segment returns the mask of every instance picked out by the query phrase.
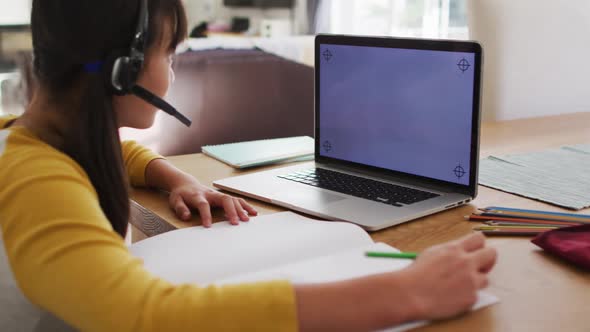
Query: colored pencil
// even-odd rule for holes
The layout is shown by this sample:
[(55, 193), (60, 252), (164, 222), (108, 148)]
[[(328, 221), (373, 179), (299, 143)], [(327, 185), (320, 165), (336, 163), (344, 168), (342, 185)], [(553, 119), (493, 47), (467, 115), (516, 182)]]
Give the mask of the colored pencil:
[(511, 208), (503, 207), (491, 206), (483, 209), (484, 211), (488, 210), (497, 210), (505, 212), (529, 213), (546, 215), (553, 216), (558, 217), (556, 216), (569, 217), (584, 218), (590, 220), (590, 215), (584, 214), (570, 213), (556, 212), (537, 210), (523, 209)]
[(466, 217), (469, 221), (482, 222), (485, 224), (473, 229), (479, 231), (487, 235), (516, 235), (529, 236), (560, 228), (585, 224), (590, 224), (590, 215), (532, 210), (510, 208), (492, 206), (484, 208), (480, 208), (480, 213), (475, 213)]
[(557, 224), (546, 224), (540, 223), (518, 222), (507, 222), (491, 220), (483, 223), (490, 226), (522, 226), (526, 227), (530, 226), (547, 227), (557, 227), (555, 228), (569, 227), (569, 225)]
[(417, 253), (409, 252), (392, 253), (390, 252), (376, 252), (370, 251), (365, 253), (367, 257), (382, 258), (389, 258), (408, 259), (416, 259), (418, 255)]
[(535, 219), (526, 219), (518, 218), (502, 217), (478, 215), (475, 214), (468, 217), (470, 221), (498, 221), (519, 222), (523, 222), (523, 223), (527, 222), (541, 224), (553, 224), (557, 223), (571, 226), (584, 224), (583, 222), (561, 221), (557, 220)]
[(481, 225), (483, 226), (478, 226), (478, 228), (488, 228), (509, 229), (526, 229), (530, 228), (535, 229), (556, 229), (561, 227), (547, 226), (533, 226), (527, 225), (529, 226), (511, 225)]
[(548, 221), (567, 222), (574, 222), (580, 224), (590, 224), (590, 222), (585, 219), (581, 218), (576, 219), (571, 217), (565, 218), (566, 217), (560, 218), (541, 215), (519, 215), (491, 213), (480, 213), (479, 216), (491, 218), (511, 218), (531, 220), (544, 220)]
[(586, 215), (566, 213), (561, 213), (544, 211), (530, 210), (514, 209), (493, 207), (482, 210), (483, 212), (479, 215), (491, 217), (502, 217), (517, 218), (530, 219), (549, 220), (569, 222), (590, 223), (590, 215)]
[(482, 231), (482, 233), (487, 236), (535, 236), (541, 233), (543, 233), (543, 231), (524, 231), (504, 230), (486, 230)]
[(478, 226), (480, 227), (475, 227), (474, 230), (522, 230), (534, 230), (545, 231), (549, 230), (558, 229), (555, 227), (536, 227), (538, 226), (532, 227), (512, 226)]

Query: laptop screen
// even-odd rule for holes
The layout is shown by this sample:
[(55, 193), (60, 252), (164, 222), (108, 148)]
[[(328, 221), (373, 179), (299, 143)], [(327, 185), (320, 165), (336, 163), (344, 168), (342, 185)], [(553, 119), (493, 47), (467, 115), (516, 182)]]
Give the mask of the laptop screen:
[(328, 44), (319, 44), (319, 123), (319, 155), (323, 156), (468, 186), (470, 182), (470, 162), (472, 147), (472, 132), (474, 88), (476, 76), (474, 72), (475, 53)]

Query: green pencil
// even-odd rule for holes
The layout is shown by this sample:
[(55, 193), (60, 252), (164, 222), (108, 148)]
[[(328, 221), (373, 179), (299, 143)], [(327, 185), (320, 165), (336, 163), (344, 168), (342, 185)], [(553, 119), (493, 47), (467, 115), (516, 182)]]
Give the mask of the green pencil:
[(383, 258), (388, 258), (409, 259), (416, 259), (418, 255), (417, 253), (407, 252), (394, 253), (388, 252), (366, 252), (366, 256), (370, 257)]

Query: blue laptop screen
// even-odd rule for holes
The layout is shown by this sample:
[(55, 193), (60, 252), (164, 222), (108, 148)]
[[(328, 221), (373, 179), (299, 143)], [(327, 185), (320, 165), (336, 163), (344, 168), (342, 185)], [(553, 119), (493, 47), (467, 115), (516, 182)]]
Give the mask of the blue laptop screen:
[(474, 84), (475, 54), (458, 52), (320, 44), (319, 103), (320, 155), (323, 156), (469, 186)]

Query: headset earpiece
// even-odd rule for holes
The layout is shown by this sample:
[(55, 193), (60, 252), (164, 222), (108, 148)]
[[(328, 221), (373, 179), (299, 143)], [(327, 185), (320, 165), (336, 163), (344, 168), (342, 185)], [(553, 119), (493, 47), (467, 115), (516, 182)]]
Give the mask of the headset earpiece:
[(130, 57), (128, 51), (124, 50), (120, 50), (110, 54), (105, 63), (104, 79), (107, 89), (113, 94), (121, 96), (131, 93), (132, 87), (136, 84), (143, 65), (143, 57)]
[(117, 58), (114, 62), (111, 74), (111, 84), (114, 89), (117, 93), (126, 94), (130, 93), (132, 88), (136, 83), (140, 72), (143, 65), (143, 60), (132, 58), (126, 56)]

